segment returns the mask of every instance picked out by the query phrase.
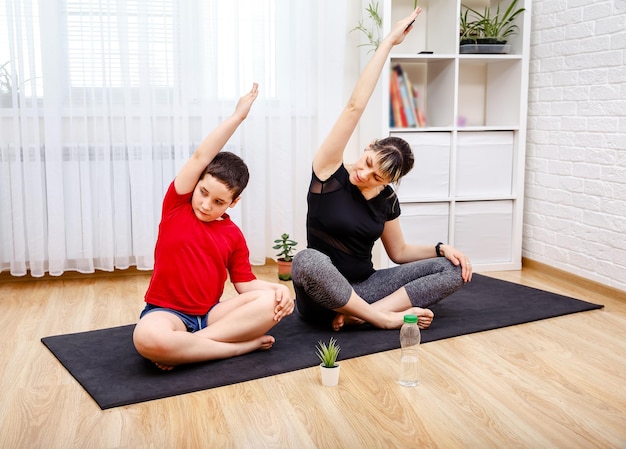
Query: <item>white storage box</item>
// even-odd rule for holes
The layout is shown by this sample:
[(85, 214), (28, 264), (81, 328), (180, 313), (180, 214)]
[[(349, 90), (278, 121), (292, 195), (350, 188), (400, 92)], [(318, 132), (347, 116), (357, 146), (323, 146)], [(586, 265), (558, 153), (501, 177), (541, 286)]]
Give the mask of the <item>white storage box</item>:
[(464, 252), (475, 265), (481, 264), (509, 262), (512, 258), (512, 235), (513, 213), (513, 201), (492, 201), (462, 202), (456, 204), (454, 237), (455, 247)]
[(401, 179), (398, 191), (398, 196), (402, 202), (421, 200), (426, 198), (433, 199), (447, 199), (449, 195), (449, 177), (451, 134), (446, 132), (434, 132), (432, 133), (391, 133), (391, 136), (403, 138), (410, 144), (414, 154), (415, 160), (414, 168)]
[(485, 196), (490, 197), (511, 195), (512, 189), (513, 155), (513, 131), (494, 131), (492, 132), (462, 132), (458, 133), (457, 152), (457, 165), (456, 188), (457, 197), (476, 197)]

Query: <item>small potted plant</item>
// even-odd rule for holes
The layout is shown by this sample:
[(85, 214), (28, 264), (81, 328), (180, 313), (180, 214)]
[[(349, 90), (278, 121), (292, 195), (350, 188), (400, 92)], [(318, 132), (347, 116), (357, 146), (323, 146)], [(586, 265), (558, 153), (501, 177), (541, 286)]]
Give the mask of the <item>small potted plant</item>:
[(338, 383), (340, 370), (340, 366), (337, 362), (337, 358), (341, 348), (338, 346), (335, 338), (331, 337), (328, 344), (319, 341), (316, 347), (317, 355), (321, 362), (320, 367), (322, 384), (325, 386), (336, 386)]
[[(499, 2), (496, 8), (495, 13), (488, 7), (481, 13), (465, 5), (462, 6), (460, 17), (460, 53), (508, 53), (510, 46), (506, 45), (509, 37), (516, 34), (519, 30), (518, 25), (514, 22), (518, 15), (524, 12), (525, 8), (516, 8), (518, 0), (513, 0), (508, 7), (502, 13)], [(474, 20), (467, 15), (471, 12)]]
[(274, 240), (275, 245), (273, 247), (274, 250), (281, 250), (276, 254), (278, 267), (278, 279), (285, 281), (291, 280), (291, 274), (292, 254), (295, 250), (297, 242), (291, 239), (288, 233), (283, 233), (279, 239)]

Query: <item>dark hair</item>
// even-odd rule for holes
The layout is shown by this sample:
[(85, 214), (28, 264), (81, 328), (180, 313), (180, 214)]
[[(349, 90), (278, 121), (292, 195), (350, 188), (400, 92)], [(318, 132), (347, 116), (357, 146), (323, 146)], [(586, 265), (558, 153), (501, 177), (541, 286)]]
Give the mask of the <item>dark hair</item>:
[(379, 153), (379, 162), (381, 170), (390, 177), (390, 183), (396, 183), (414, 167), (414, 157), (410, 145), (404, 139), (397, 137), (389, 137), (375, 141), (371, 148), (375, 152)]
[(233, 153), (225, 151), (220, 151), (208, 165), (200, 178), (201, 180), (208, 174), (214, 177), (224, 183), (232, 194), (233, 199), (238, 198), (247, 185), (249, 178), (249, 170), (243, 159)]

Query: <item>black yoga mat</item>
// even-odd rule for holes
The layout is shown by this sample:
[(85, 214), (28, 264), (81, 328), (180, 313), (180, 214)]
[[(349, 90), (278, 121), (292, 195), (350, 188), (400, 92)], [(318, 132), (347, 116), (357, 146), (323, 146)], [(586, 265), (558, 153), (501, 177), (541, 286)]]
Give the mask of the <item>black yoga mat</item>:
[[(327, 342), (333, 335), (341, 347), (340, 360), (366, 355), (399, 347), (399, 331), (374, 329), (368, 325), (353, 327), (338, 332), (305, 324), (295, 313), (279, 322), (270, 332), (277, 340), (269, 351), (259, 351), (229, 359), (176, 367), (173, 371), (163, 372), (136, 353), (132, 341), (133, 325), (42, 338), (43, 343), (103, 409), (126, 405), (203, 390), (311, 367), (320, 364), (315, 354), (315, 346), (319, 340)], [(602, 308), (603, 306), (475, 274), (472, 282), (433, 307), (435, 318), (431, 327), (422, 332), (422, 343), (584, 311)]]

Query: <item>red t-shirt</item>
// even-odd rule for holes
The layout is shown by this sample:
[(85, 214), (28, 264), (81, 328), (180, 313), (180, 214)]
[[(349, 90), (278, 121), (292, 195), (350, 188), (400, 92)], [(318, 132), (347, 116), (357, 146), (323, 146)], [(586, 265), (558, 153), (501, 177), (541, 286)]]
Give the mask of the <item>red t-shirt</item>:
[(191, 206), (192, 193), (178, 196), (172, 181), (164, 198), (158, 237), (155, 248), (155, 258), (154, 269), (148, 289), (145, 295), (145, 301), (156, 306), (170, 308), (192, 315), (204, 315), (221, 299), (228, 274), (232, 283), (252, 281), (256, 279), (249, 262), (249, 251), (242, 232), (226, 213), (221, 220), (216, 220), (206, 223), (199, 220), (195, 215)]

